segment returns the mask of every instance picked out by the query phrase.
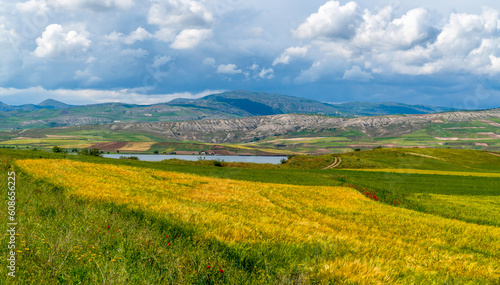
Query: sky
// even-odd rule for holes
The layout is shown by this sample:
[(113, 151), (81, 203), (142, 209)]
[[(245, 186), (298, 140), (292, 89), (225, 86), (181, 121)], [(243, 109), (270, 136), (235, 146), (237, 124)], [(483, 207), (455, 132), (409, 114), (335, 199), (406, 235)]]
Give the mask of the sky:
[(195, 98), (230, 90), (245, 90), (284, 94), (335, 103), (350, 102), (393, 102), (434, 105), (471, 109), (500, 107), (500, 1), (429, 0), (415, 1), (375, 0), (340, 1), (258, 0), (251, 1), (237, 0), (48, 0), (0, 1), (0, 101), (13, 105), (36, 103), (51, 98), (70, 104), (117, 102), (140, 104), (154, 104), (178, 98)]

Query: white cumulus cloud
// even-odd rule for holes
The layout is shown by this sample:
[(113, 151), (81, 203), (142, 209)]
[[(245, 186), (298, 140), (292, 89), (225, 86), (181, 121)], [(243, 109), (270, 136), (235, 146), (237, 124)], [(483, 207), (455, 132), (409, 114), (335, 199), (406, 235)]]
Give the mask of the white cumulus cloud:
[(212, 30), (208, 29), (188, 29), (184, 30), (176, 36), (175, 41), (171, 45), (172, 48), (177, 49), (188, 49), (196, 47), (204, 41), (212, 37)]
[(258, 77), (264, 79), (270, 79), (274, 78), (274, 70), (271, 68), (264, 68), (259, 72)]
[(224, 74), (231, 74), (231, 75), (243, 73), (241, 69), (237, 69), (237, 66), (234, 64), (226, 64), (228, 65), (221, 64), (223, 65), (219, 65), (217, 69), (217, 73)]
[(50, 57), (73, 56), (77, 56), (87, 51), (91, 43), (91, 41), (87, 38), (87, 34), (85, 31), (79, 32), (72, 30), (65, 32), (62, 26), (57, 24), (52, 24), (47, 26), (41, 37), (36, 39), (37, 47), (33, 53), (38, 57)]
[(361, 21), (361, 12), (359, 6), (354, 2), (349, 2), (345, 5), (341, 6), (338, 1), (329, 1), (319, 8), (318, 12), (309, 16), (304, 23), (299, 26), (294, 32), (295, 36), (300, 39), (309, 39), (321, 37), (328, 38), (348, 38), (352, 37)]
[(143, 28), (142, 27), (138, 27), (135, 31), (131, 32), (128, 36), (123, 39), (124, 43), (128, 44), (132, 44), (136, 42), (137, 41), (143, 41), (151, 38), (152, 36), (150, 33)]
[(214, 21), (213, 16), (207, 8), (203, 5), (201, 1), (181, 0), (154, 0), (148, 14), (148, 23), (156, 25), (166, 27), (181, 29), (206, 27)]
[(349, 70), (346, 70), (343, 76), (343, 79), (346, 80), (356, 81), (367, 82), (374, 78), (369, 72), (363, 71), (358, 65), (354, 66)]
[(285, 50), (280, 56), (281, 57), (276, 58), (273, 63), (273, 66), (280, 64), (285, 64), (285, 65), (289, 64), (292, 57), (302, 57), (306, 55), (309, 48), (305, 47), (290, 47)]
[[(500, 12), (491, 8), (484, 8), (481, 14), (453, 13), (445, 17), (421, 7), (409, 10), (398, 16), (391, 5), (374, 11), (365, 8), (362, 15), (356, 2), (350, 2), (342, 6), (336, 1), (330, 1), (319, 8), (318, 12), (312, 14), (292, 32), (301, 44), (309, 47), (307, 54), (313, 62), (310, 68), (302, 71), (296, 80), (300, 82), (317, 80), (332, 73), (332, 65), (336, 67), (336, 77), (342, 76), (346, 80), (371, 80), (373, 76), (360, 68), (364, 65), (375, 73), (385, 73), (412, 75), (429, 75), (446, 73), (492, 75), (500, 73), (500, 67), (497, 58), (500, 58)], [(292, 46), (275, 59), (273, 64), (288, 64), (294, 56), (290, 53)]]

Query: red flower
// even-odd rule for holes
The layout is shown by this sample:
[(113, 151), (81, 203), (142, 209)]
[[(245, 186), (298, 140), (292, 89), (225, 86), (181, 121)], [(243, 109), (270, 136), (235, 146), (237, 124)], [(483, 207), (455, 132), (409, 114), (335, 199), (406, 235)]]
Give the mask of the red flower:
[(110, 227), (108, 224), (107, 228), (109, 229)]
[(178, 239), (179, 238), (182, 236), (178, 235)]
[(170, 236), (167, 235), (164, 237), (168, 238)]
[(218, 270), (222, 273), (224, 272), (222, 269)]
[(168, 243), (168, 247), (169, 246), (172, 244)]
[(212, 267), (210, 265), (206, 267), (209, 269)]

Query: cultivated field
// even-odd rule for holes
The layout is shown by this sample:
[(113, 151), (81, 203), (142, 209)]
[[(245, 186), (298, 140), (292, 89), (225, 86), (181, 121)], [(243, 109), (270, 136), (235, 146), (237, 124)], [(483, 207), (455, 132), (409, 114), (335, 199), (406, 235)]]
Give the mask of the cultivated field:
[[(483, 152), (458, 150), (406, 149), (390, 150), (383, 149), (342, 154), (342, 164), (335, 168), (320, 170), (333, 162), (336, 156), (297, 157), (280, 166), (224, 163), (220, 168), (206, 161), (194, 162), (169, 161), (158, 163), (51, 154), (37, 151), (0, 151), (0, 166), (4, 180), (8, 169), (16, 171), (18, 177), (19, 259), (18, 285), (43, 280), (49, 284), (67, 283), (146, 284), (309, 284), (313, 283), (354, 284), (497, 284), (500, 280), (500, 166), (500, 157)], [(6, 244), (7, 235), (0, 243)]]

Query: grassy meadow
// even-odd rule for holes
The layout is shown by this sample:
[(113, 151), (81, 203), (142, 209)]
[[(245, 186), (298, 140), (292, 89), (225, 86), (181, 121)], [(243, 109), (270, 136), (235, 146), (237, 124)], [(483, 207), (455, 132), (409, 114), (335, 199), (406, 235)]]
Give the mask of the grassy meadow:
[[(157, 163), (49, 153), (38, 151), (0, 150), (0, 177), (6, 182), (8, 171), (16, 171), (18, 238), (16, 246), (18, 269), (16, 280), (4, 279), (11, 284), (215, 284), (500, 284), (500, 157), (481, 151), (437, 149), (377, 149), (336, 155), (294, 157), (282, 165), (265, 165), (225, 163), (220, 168), (208, 161), (166, 161)], [(321, 170), (335, 160), (338, 156), (343, 160), (338, 168)], [(0, 244), (6, 245), (9, 238), (5, 235), (0, 238)], [(8, 255), (7, 246), (1, 246), (3, 256)], [(6, 221), (6, 208), (0, 215)]]

